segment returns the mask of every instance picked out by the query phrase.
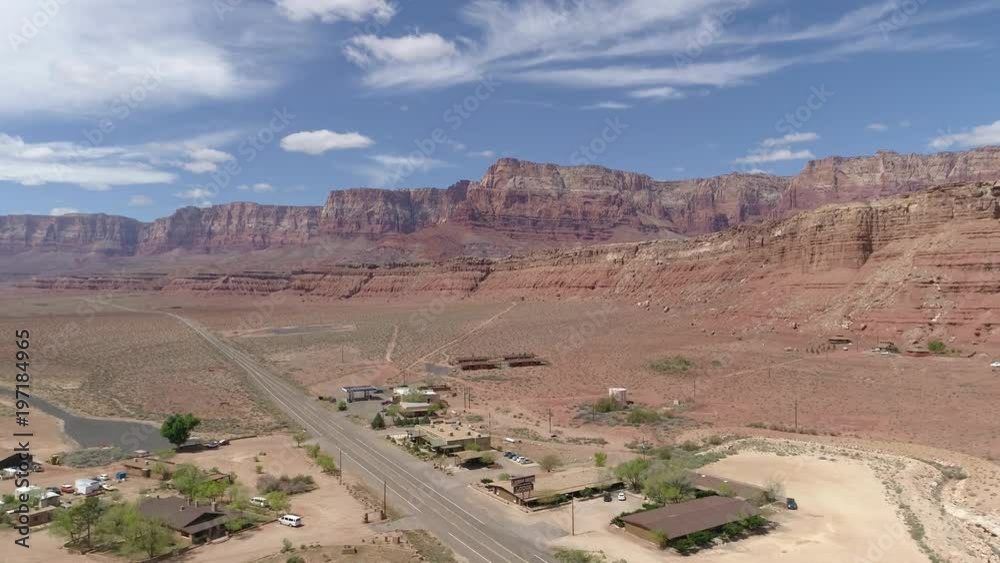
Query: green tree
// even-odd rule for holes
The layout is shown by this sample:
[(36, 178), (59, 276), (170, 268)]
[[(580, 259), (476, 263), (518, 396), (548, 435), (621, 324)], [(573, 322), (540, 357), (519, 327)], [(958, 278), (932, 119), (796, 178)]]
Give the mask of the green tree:
[(292, 437), (297, 447), (301, 447), (303, 443), (309, 439), (308, 433), (303, 430), (298, 430), (300, 431), (295, 432)]
[(309, 456), (312, 459), (316, 459), (320, 453), (320, 446), (317, 444), (311, 444), (306, 447), (308, 457)]
[(190, 501), (194, 501), (208, 481), (207, 475), (202, 470), (195, 466), (190, 464), (183, 464), (177, 466), (174, 472), (172, 480), (175, 489)]
[(190, 414), (175, 414), (170, 416), (162, 423), (160, 431), (161, 435), (171, 443), (178, 447), (189, 441), (192, 431), (201, 423), (200, 419), (189, 413)]
[(121, 543), (125, 552), (131, 554), (139, 554), (146, 558), (151, 558), (166, 552), (173, 546), (173, 533), (158, 521), (148, 518), (142, 514), (137, 504), (129, 503), (112, 505), (102, 516), (99, 526), (102, 534), (105, 539)]
[(88, 497), (82, 502), (76, 503), (70, 508), (58, 512), (53, 522), (52, 529), (55, 534), (70, 538), (70, 543), (93, 547), (93, 537), (99, 521), (105, 509), (97, 497)]
[(614, 468), (614, 473), (616, 477), (620, 479), (632, 490), (638, 492), (641, 488), (650, 468), (650, 464), (649, 460), (642, 458), (634, 458), (634, 459), (621, 463)]
[(339, 411), (346, 411), (348, 408), (348, 404), (344, 401), (342, 400), (338, 402), (337, 407)]
[(484, 453), (480, 458), (481, 464), (488, 466), (492, 466), (495, 462), (495, 456), (491, 453)]
[(553, 453), (550, 453), (543, 456), (539, 461), (539, 466), (547, 472), (551, 472), (562, 466), (563, 463), (560, 457)]
[(273, 491), (265, 495), (267, 502), (271, 509), (277, 512), (282, 512), (288, 509), (289, 505), (288, 496), (286, 493), (279, 491)]
[(227, 487), (226, 481), (219, 479), (211, 480), (206, 475), (206, 479), (195, 491), (195, 498), (213, 501), (217, 501), (225, 495)]
[(385, 421), (381, 415), (381, 413), (377, 413), (371, 422), (371, 428), (375, 430), (384, 430), (386, 427)]
[(593, 456), (594, 466), (600, 468), (605, 467), (607, 460), (607, 454), (603, 452), (595, 452)]

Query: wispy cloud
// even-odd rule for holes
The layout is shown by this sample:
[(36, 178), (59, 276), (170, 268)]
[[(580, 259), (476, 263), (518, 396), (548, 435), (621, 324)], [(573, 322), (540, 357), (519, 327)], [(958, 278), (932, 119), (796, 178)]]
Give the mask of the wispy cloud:
[(80, 212), (78, 209), (70, 207), (57, 207), (53, 208), (49, 211), (49, 215), (56, 216), (61, 216), (71, 214), (75, 214)]
[(770, 148), (771, 147), (788, 145), (797, 143), (810, 142), (817, 140), (819, 138), (818, 134), (811, 132), (798, 132), (796, 133), (791, 133), (779, 138), (768, 138), (761, 141), (761, 146)]
[(1000, 121), (996, 121), (992, 123), (975, 127), (967, 131), (959, 133), (941, 135), (931, 140), (930, 145), (932, 148), (939, 149), (949, 148), (957, 146), (966, 148), (991, 145), (1000, 145)]
[(254, 183), (256, 184), (248, 185), (246, 184), (238, 186), (237, 189), (241, 191), (251, 191), (255, 193), (270, 193), (275, 191), (273, 186), (268, 183)]
[(292, 21), (304, 21), (315, 19), (328, 23), (344, 20), (358, 22), (371, 18), (383, 22), (388, 21), (396, 14), (397, 10), (393, 4), (387, 0), (276, 0), (276, 4), (280, 12)]
[(769, 151), (765, 151), (752, 153), (742, 158), (736, 159), (735, 163), (746, 164), (753, 164), (784, 161), (815, 159), (815, 155), (809, 150), (804, 150), (794, 151), (786, 148)]
[(629, 104), (613, 101), (603, 101), (594, 104), (582, 106), (581, 109), (588, 110), (597, 110), (601, 109), (610, 110), (623, 110), (633, 107)]
[(670, 86), (665, 86), (661, 87), (649, 88), (636, 90), (628, 93), (630, 97), (641, 99), (679, 99), (684, 97), (684, 93)]
[(878, 132), (886, 132), (889, 128), (887, 124), (877, 122), (873, 123), (867, 125), (866, 127), (869, 131)]
[(467, 153), (467, 156), (477, 158), (494, 158), (496, 155), (495, 151), (487, 149), (487, 150), (476, 151)]

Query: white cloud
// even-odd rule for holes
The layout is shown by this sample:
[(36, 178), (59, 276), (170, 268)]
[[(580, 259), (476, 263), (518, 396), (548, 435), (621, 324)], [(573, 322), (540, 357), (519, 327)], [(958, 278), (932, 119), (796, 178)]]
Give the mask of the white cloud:
[(113, 186), (147, 184), (173, 183), (177, 175), (150, 165), (148, 154), (138, 154), (126, 147), (94, 147), (89, 145), (66, 142), (29, 143), (18, 137), (0, 133), (0, 181), (8, 181), (27, 186), (38, 186), (48, 184), (70, 184), (96, 191), (107, 191)]
[(205, 147), (191, 150), (190, 157), (196, 161), (202, 161), (218, 163), (235, 159), (232, 155), (223, 151)]
[(779, 138), (772, 138), (764, 139), (761, 143), (761, 147), (768, 147), (783, 146), (796, 143), (809, 142), (815, 141), (819, 138), (818, 134), (811, 132), (802, 132), (800, 133), (791, 133)]
[(883, 123), (872, 123), (868, 125), (867, 124), (866, 129), (876, 132), (882, 132), (887, 131), (889, 127)]
[(218, 167), (214, 162), (206, 161), (194, 161), (196, 162), (184, 163), (181, 167), (190, 172), (197, 174), (200, 174), (217, 171)]
[(317, 18), (324, 22), (329, 23), (344, 20), (358, 22), (371, 18), (381, 22), (385, 22), (391, 19), (396, 13), (395, 5), (386, 0), (276, 0), (276, 4), (283, 15), (293, 21), (305, 21)]
[(256, 183), (252, 185), (240, 185), (237, 189), (241, 191), (252, 191), (256, 193), (269, 193), (275, 191), (272, 185), (268, 183)]
[[(3, 36), (4, 48), (0, 50), (0, 66), (8, 79), (0, 90), (0, 114), (35, 114), (96, 113), (119, 122), (133, 113), (164, 105), (175, 106), (202, 100), (222, 100), (249, 96), (274, 86), (278, 76), (264, 60), (278, 54), (272, 43), (264, 53), (260, 45), (239, 45), (238, 36), (244, 26), (235, 24), (257, 16), (261, 10), (252, 8), (248, 2), (229, 15), (229, 24), (220, 23), (211, 2), (200, 0), (177, 0), (143, 3), (139, 17), (133, 0), (104, 0), (89, 2), (39, 2), (35, 0), (5, 0), (0, 3), (0, 21), (8, 22)], [(55, 11), (28, 38), (21, 23), (38, 14), (44, 15), (43, 5), (55, 5)]]
[(932, 148), (941, 149), (956, 146), (967, 148), (990, 145), (1000, 145), (1000, 120), (992, 123), (975, 127), (968, 131), (960, 133), (942, 135), (931, 140), (930, 145)]
[(64, 215), (80, 213), (79, 209), (68, 207), (57, 207), (53, 208), (49, 211), (49, 215), (56, 216), (60, 216)]
[(357, 132), (339, 133), (325, 130), (300, 132), (286, 136), (281, 141), (281, 147), (287, 152), (300, 152), (312, 155), (318, 155), (328, 151), (370, 147), (374, 144), (373, 140)]
[(143, 195), (134, 195), (129, 198), (128, 205), (133, 207), (148, 206), (153, 204), (154, 202), (150, 197)]
[(753, 152), (745, 157), (735, 160), (736, 163), (745, 164), (752, 164), (783, 161), (798, 160), (807, 160), (816, 158), (812, 152), (808, 150), (795, 151), (785, 148), (769, 151)]
[[(744, 0), (469, 0), (459, 11), (464, 24), (460, 35), (419, 32), (387, 38), (370, 33), (360, 34), (349, 42), (344, 55), (363, 69), (365, 84), (376, 89), (394, 90), (444, 87), (481, 80), (483, 76), (494, 76), (501, 81), (530, 81), (576, 88), (604, 89), (615, 88), (634, 92), (636, 98), (675, 98), (683, 95), (676, 88), (686, 86), (729, 87), (797, 65), (828, 61), (869, 52), (912, 52), (973, 47), (977, 42), (954, 32), (929, 34), (920, 28), (998, 9), (987, 2), (963, 9), (924, 7), (886, 40), (879, 26), (897, 14), (895, 3), (885, 0), (869, 0), (872, 4), (849, 11), (829, 21), (814, 22), (795, 29), (791, 18), (779, 19), (762, 27), (752, 25), (744, 13), (752, 3)], [(747, 56), (770, 44), (797, 42), (795, 54)], [(736, 20), (721, 19), (727, 9)], [(697, 46), (697, 54), (691, 55), (691, 46)]]
[(194, 200), (206, 200), (217, 195), (212, 190), (201, 188), (190, 188), (190, 189), (174, 194), (175, 197)]
[(631, 105), (625, 103), (613, 101), (604, 101), (598, 103), (581, 107), (581, 109), (588, 110), (602, 109), (619, 110), (628, 109), (632, 107)]
[(683, 93), (675, 88), (668, 86), (636, 90), (631, 92), (628, 95), (635, 98), (644, 99), (679, 99), (684, 97)]
[(372, 35), (355, 36), (344, 50), (344, 54), (348, 59), (357, 64), (364, 66), (377, 62), (384, 63), (413, 63), (437, 60), (446, 57), (454, 56), (458, 52), (455, 44), (434, 33), (410, 35), (396, 38), (382, 38)]
[(487, 150), (470, 152), (466, 155), (470, 157), (481, 158), (492, 158), (496, 156), (495, 151), (487, 149)]

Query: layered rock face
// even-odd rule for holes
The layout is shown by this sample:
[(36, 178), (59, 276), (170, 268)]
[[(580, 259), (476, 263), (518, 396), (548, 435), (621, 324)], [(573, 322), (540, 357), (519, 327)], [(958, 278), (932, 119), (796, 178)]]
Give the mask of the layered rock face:
[(93, 252), (110, 255), (132, 255), (136, 253), (144, 226), (141, 222), (130, 218), (100, 214), (74, 214), (62, 216), (13, 215), (0, 217), (0, 252), (10, 254), (31, 250), (82, 252)]
[(303, 244), (316, 236), (320, 223), (321, 207), (296, 207), (261, 205), (253, 203), (232, 203), (203, 209), (192, 207), (183, 208), (168, 217), (143, 226), (139, 242), (138, 253), (147, 254), (169, 251), (178, 248), (210, 252), (217, 249), (258, 249)]
[[(949, 182), (1000, 179), (1000, 146), (963, 152), (908, 156), (884, 151), (870, 157), (832, 158), (811, 162), (794, 178), (757, 174), (733, 174), (704, 179), (662, 182), (645, 175), (593, 166), (562, 166), (503, 159), (492, 165), (478, 182), (462, 181), (446, 189), (428, 188), (391, 190), (361, 188), (331, 192), (323, 207), (289, 207), (236, 202), (204, 209), (189, 207), (147, 225), (121, 216), (83, 215), (56, 218), (29, 216), (0, 217), (0, 253), (10, 254), (30, 250), (53, 250), (121, 255), (149, 255), (180, 249), (201, 253), (300, 246), (318, 239), (380, 239), (389, 235), (408, 235), (446, 224), (516, 239), (536, 239), (556, 248), (564, 244), (660, 238), (675, 234), (695, 236), (783, 217), (831, 203), (861, 202)], [(465, 242), (439, 241), (454, 250), (450, 255), (466, 253)]]

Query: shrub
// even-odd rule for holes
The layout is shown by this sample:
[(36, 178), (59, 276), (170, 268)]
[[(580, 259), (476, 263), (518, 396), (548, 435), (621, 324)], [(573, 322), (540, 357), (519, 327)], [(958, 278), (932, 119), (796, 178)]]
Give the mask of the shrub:
[(305, 563), (305, 560), (301, 557), (297, 555), (296, 555), (289, 557), (286, 561), (286, 563)]
[(316, 444), (311, 444), (306, 447), (307, 455), (312, 459), (316, 459), (320, 453), (320, 446)]
[(618, 410), (622, 407), (612, 397), (604, 397), (595, 402), (594, 407), (594, 411), (600, 413), (606, 413)]
[(539, 460), (539, 464), (541, 468), (548, 472), (555, 470), (563, 464), (562, 460), (555, 454), (550, 453), (545, 455)]
[(930, 352), (936, 354), (943, 354), (947, 352), (947, 346), (941, 341), (936, 340), (928, 342), (927, 347)]
[(661, 549), (666, 549), (669, 545), (670, 541), (668, 535), (662, 530), (657, 529), (653, 531), (653, 535), (654, 543)]
[(607, 460), (607, 454), (603, 452), (595, 452), (593, 456), (594, 463), (595, 467), (605, 467)]
[(332, 457), (325, 454), (321, 454), (316, 457), (315, 461), (323, 473), (328, 474), (332, 474), (336, 473), (337, 469), (336, 465)]
[(294, 550), (293, 545), (287, 538), (286, 538), (282, 540), (282, 546), (281, 551), (282, 553), (286, 553)]
[(633, 424), (643, 424), (660, 422), (661, 416), (655, 411), (648, 409), (637, 407), (629, 412), (627, 419), (628, 423)]
[(348, 404), (344, 401), (342, 400), (338, 402), (337, 407), (338, 411), (346, 411), (348, 408)]
[(512, 478), (511, 477), (509, 473), (504, 472), (499, 475), (498, 479), (501, 481), (508, 481)]
[(377, 413), (371, 422), (371, 428), (375, 430), (384, 430), (386, 427), (384, 420), (380, 413)]
[(276, 491), (282, 492), (286, 494), (297, 494), (306, 492), (315, 488), (315, 483), (314, 478), (308, 475), (301, 474), (291, 477), (284, 475), (278, 478), (271, 475), (265, 475), (259, 478), (257, 482), (257, 489), (260, 493), (265, 494)]
[(693, 452), (699, 450), (701, 446), (695, 442), (690, 440), (688, 440), (679, 445), (682, 449), (688, 452)]
[(722, 437), (716, 434), (709, 437), (707, 441), (710, 445), (715, 446), (721, 445), (724, 441)]
[(650, 368), (654, 371), (663, 374), (675, 374), (688, 372), (695, 364), (685, 357), (680, 355), (670, 357), (650, 362)]

